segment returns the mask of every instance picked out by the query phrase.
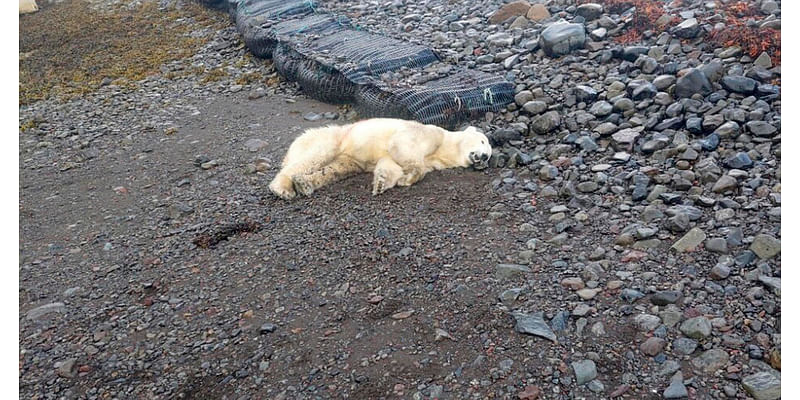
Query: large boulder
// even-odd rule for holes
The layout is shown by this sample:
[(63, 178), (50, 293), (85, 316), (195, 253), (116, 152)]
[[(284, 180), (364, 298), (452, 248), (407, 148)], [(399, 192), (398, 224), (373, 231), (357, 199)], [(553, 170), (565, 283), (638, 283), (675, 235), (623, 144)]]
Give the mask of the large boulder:
[(687, 98), (692, 97), (695, 93), (705, 96), (712, 92), (712, 86), (708, 78), (700, 69), (692, 68), (684, 75), (677, 79), (675, 90), (676, 97), (681, 98)]
[(539, 37), (539, 42), (540, 46), (549, 57), (557, 57), (568, 54), (573, 50), (583, 48), (586, 40), (585, 27), (581, 24), (569, 23), (562, 20), (549, 26), (543, 31)]
[(522, 16), (526, 15), (531, 6), (526, 0), (520, 0), (505, 5), (497, 11), (488, 19), (491, 24), (499, 24), (513, 17)]

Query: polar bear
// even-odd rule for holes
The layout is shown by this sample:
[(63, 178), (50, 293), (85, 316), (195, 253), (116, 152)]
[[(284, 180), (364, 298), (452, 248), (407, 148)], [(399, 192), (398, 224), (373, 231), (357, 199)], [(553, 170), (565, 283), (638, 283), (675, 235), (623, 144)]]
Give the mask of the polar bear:
[(428, 172), (447, 168), (472, 166), (479, 170), (486, 167), (492, 151), (488, 138), (474, 127), (469, 127), (463, 131), (451, 131), (432, 125), (398, 119), (374, 118), (342, 126), (331, 126), (309, 129), (294, 140), (282, 162), (282, 168), (269, 185), (271, 192), (284, 199), (293, 199), (299, 194), (309, 196), (318, 188), (359, 172), (373, 172), (372, 195), (378, 195), (395, 186), (409, 186), (423, 178)]

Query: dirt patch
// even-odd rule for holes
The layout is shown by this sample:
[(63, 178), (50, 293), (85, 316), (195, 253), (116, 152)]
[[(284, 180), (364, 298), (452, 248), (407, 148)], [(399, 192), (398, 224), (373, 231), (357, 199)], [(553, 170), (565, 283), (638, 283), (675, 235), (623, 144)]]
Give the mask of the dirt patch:
[(166, 63), (193, 55), (206, 40), (202, 37), (193, 37), (190, 33), (204, 27), (219, 29), (229, 24), (224, 14), (211, 12), (192, 2), (188, 2), (179, 9), (160, 10), (156, 2), (146, 2), (130, 9), (117, 6), (110, 11), (97, 11), (83, 0), (67, 0), (61, 3), (45, 6), (38, 12), (20, 17), (19, 40), (19, 103), (26, 104), (55, 95), (62, 95), (70, 98), (94, 91), (103, 83), (113, 83), (133, 86), (134, 82), (159, 71), (159, 67)]

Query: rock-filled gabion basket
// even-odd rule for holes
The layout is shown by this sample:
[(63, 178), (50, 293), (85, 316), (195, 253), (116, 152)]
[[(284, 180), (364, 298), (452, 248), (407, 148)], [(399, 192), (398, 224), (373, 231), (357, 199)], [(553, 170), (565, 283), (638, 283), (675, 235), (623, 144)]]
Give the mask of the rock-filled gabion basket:
[(257, 57), (272, 59), (276, 68), (285, 78), (297, 82), (308, 95), (322, 101), (339, 104), (353, 104), (362, 116), (407, 118), (452, 129), (469, 120), (482, 117), (486, 112), (499, 110), (513, 101), (514, 87), (502, 77), (442, 63), (436, 53), (428, 47), (365, 31), (356, 26), (346, 17), (324, 11), (316, 0), (201, 0), (205, 5), (216, 8), (227, 8), (248, 49)]

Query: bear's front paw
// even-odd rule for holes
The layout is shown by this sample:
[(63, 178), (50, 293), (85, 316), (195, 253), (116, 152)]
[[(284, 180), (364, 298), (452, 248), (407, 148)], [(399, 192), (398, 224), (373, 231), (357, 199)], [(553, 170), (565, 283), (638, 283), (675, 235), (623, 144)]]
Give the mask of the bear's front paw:
[(382, 193), (387, 189), (385, 186), (385, 181), (386, 180), (381, 177), (376, 177), (373, 182), (373, 186), (372, 195), (375, 196)]
[(285, 200), (290, 200), (296, 197), (296, 193), (294, 189), (291, 184), (287, 184), (277, 177), (269, 186), (270, 191), (277, 196)]
[(301, 194), (305, 196), (309, 196), (313, 193), (314, 189), (313, 185), (311, 183), (306, 176), (300, 175), (296, 175), (292, 177), (292, 181), (294, 185), (295, 190)]

